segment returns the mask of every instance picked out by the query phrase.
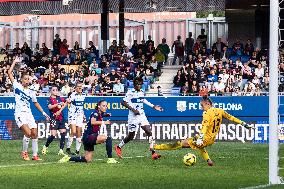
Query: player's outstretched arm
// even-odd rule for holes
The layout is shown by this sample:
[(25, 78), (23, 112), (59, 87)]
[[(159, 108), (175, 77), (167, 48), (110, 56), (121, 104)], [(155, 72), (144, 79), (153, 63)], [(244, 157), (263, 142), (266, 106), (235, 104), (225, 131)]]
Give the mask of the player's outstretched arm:
[(34, 104), (36, 107), (43, 115), (48, 121), (50, 118), (43, 110), (39, 103), (38, 102), (34, 102)]
[(229, 120), (238, 124), (240, 124), (246, 128), (247, 129), (256, 129), (252, 126), (254, 125), (248, 125), (246, 122), (242, 121), (239, 119), (231, 115), (225, 111), (223, 111), (223, 117)]
[(147, 100), (148, 99), (143, 99), (143, 103), (158, 111), (163, 111), (163, 108), (162, 107), (158, 105), (154, 105)]
[(11, 66), (7, 73), (8, 73), (8, 76), (11, 82), (13, 83), (14, 81), (13, 70), (16, 64), (20, 62), (20, 58), (18, 57), (16, 57)]

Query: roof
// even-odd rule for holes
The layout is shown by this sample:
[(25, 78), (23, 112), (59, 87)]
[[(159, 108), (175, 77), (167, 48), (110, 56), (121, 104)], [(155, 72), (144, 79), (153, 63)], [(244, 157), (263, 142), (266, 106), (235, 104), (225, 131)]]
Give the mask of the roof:
[[(62, 6), (62, 0), (4, 0), (0, 0), (0, 15), (13, 15), (28, 14), (47, 15), (75, 13), (101, 13), (102, 7), (101, 0), (74, 0), (67, 6)], [(125, 0), (125, 12), (165, 12), (163, 11), (172, 12), (193, 12), (207, 10), (205, 11), (214, 10), (225, 10), (225, 0), (154, 0), (157, 4), (156, 9), (152, 8), (149, 8), (147, 4), (150, 0)], [(119, 12), (119, 0), (109, 0), (109, 6), (110, 12)]]

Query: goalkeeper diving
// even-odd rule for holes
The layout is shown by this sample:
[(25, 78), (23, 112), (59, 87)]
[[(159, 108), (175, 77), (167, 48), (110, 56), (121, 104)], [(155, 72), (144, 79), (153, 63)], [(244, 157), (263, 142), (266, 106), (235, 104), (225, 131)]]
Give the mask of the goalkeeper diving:
[(197, 136), (185, 139), (185, 140), (175, 142), (175, 143), (160, 144), (156, 144), (154, 147), (155, 150), (174, 150), (182, 148), (190, 148), (199, 151), (203, 159), (207, 162), (209, 166), (213, 166), (213, 163), (209, 156), (209, 155), (205, 148), (206, 147), (214, 144), (216, 137), (219, 132), (220, 127), (223, 119), (224, 118), (241, 125), (248, 129), (255, 128), (243, 121), (229, 114), (222, 109), (218, 108), (214, 108), (212, 101), (208, 97), (204, 96), (200, 102), (201, 106), (204, 111), (203, 114), (202, 127), (200, 132)]

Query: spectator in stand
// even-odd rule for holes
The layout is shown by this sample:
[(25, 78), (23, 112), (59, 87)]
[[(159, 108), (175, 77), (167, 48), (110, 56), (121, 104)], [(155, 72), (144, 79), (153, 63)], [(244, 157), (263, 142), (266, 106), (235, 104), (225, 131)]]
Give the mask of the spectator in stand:
[(110, 82), (114, 84), (115, 83), (117, 83), (118, 78), (119, 80), (119, 75), (117, 74), (115, 69), (111, 69), (111, 73), (109, 74), (108, 75), (110, 79)]
[(211, 55), (214, 59), (215, 60), (219, 60), (220, 58), (220, 53), (218, 52), (216, 47), (213, 47), (212, 52), (211, 50)]
[(245, 63), (242, 69), (243, 80), (247, 80), (252, 79), (253, 75), (253, 74), (250, 67), (249, 68), (248, 63)]
[(88, 49), (90, 53), (90, 56), (93, 58), (97, 57), (97, 50), (93, 43), (93, 41), (89, 41), (89, 48)]
[(232, 51), (233, 55), (236, 55), (241, 56), (243, 53), (244, 47), (242, 43), (241, 43), (239, 39), (237, 39), (235, 43), (234, 43), (232, 47), (233, 51), (233, 53)]
[(45, 56), (48, 56), (50, 52), (48, 48), (45, 43), (42, 43), (42, 50), (43, 54), (41, 55)]
[(175, 40), (172, 46), (172, 50), (171, 48), (172, 52), (176, 53), (174, 55), (173, 63), (171, 64), (175, 65), (176, 63), (176, 59), (179, 58), (179, 64), (183, 63), (184, 55), (184, 46), (181, 40), (181, 36), (179, 35), (178, 34), (177, 38), (176, 42)]
[(22, 53), (26, 54), (29, 58), (30, 56), (31, 58), (32, 52), (30, 48), (27, 43), (28, 42), (24, 42), (23, 47), (21, 49)]
[(117, 41), (115, 39), (114, 41), (113, 39), (112, 44), (109, 48), (109, 49), (112, 53), (113, 54), (118, 51)]
[(105, 79), (105, 80), (102, 84), (101, 90), (101, 94), (106, 95), (110, 95), (108, 94), (113, 93), (113, 85), (110, 81), (110, 77), (106, 76)]
[(201, 29), (201, 33), (198, 37), (199, 40), (202, 46), (203, 47), (207, 48), (207, 35), (205, 35), (205, 29)]
[(130, 52), (128, 47), (125, 47), (124, 52), (122, 55), (122, 56), (126, 56), (128, 59), (134, 56), (133, 55), (131, 52)]
[(64, 82), (64, 86), (61, 88), (61, 92), (63, 96), (68, 96), (68, 95), (71, 91), (71, 89), (68, 82)]
[(77, 41), (76, 40), (73, 48), (73, 50), (78, 51), (80, 48), (79, 42)]
[(174, 78), (173, 83), (174, 83), (174, 87), (182, 87), (184, 85), (185, 81), (185, 79), (183, 75), (182, 74), (181, 70), (178, 70), (177, 74)]
[(152, 39), (151, 35), (148, 35), (148, 41), (147, 39), (146, 44), (147, 48), (149, 48), (150, 44), (154, 47), (154, 41)]
[(125, 85), (121, 83), (120, 79), (117, 79), (116, 83), (113, 85), (113, 93), (114, 91), (115, 95), (120, 96), (124, 95), (125, 90), (124, 86)]
[(146, 57), (147, 55), (147, 60), (151, 60), (151, 58), (155, 53), (156, 51), (154, 46), (151, 41), (150, 43), (149, 41), (148, 47), (147, 45), (147, 50)]
[(222, 42), (220, 37), (219, 39), (218, 37), (217, 42), (214, 43), (212, 47), (212, 49), (216, 48), (217, 52), (219, 52), (219, 53), (223, 51), (224, 47), (226, 47), (225, 43)]
[(110, 63), (108, 62), (106, 62), (106, 65), (104, 69), (103, 68), (103, 72), (107, 75), (110, 74), (112, 69), (111, 70)]
[(192, 32), (189, 32), (189, 35), (187, 39), (186, 37), (185, 44), (185, 52), (187, 56), (188, 56), (188, 55), (193, 53), (194, 39), (192, 37)]
[(90, 90), (91, 95), (100, 95), (101, 87), (101, 86), (98, 82), (98, 80), (95, 80), (93, 84), (91, 85), (92, 87), (91, 88), (91, 92)]
[(124, 49), (127, 47), (124, 42), (124, 40), (120, 40), (118, 48), (118, 53), (119, 51), (122, 55), (124, 53)]
[(228, 64), (229, 60), (230, 55), (231, 56), (227, 49), (227, 46), (224, 46), (223, 49), (220, 54), (220, 58), (223, 62), (227, 62)]
[(20, 50), (22, 49), (19, 47), (19, 43), (17, 43), (16, 42), (15, 47), (13, 50), (13, 54), (17, 54), (19, 51)]
[(214, 83), (214, 87), (218, 93), (224, 93), (225, 85), (222, 81), (222, 78), (220, 77), (219, 76), (218, 80), (219, 81)]
[(71, 62), (70, 54), (67, 54), (65, 60), (64, 58), (64, 63), (65, 65), (69, 65), (73, 62)]
[(142, 50), (142, 54), (144, 54), (144, 56), (147, 52), (148, 47), (147, 46), (144, 39), (141, 41), (141, 44), (139, 44), (138, 49), (141, 49)]
[(208, 89), (206, 85), (201, 85), (201, 89), (199, 91), (199, 96), (208, 96)]
[(189, 95), (193, 96), (197, 96), (199, 92), (199, 85), (198, 85), (196, 80), (193, 80), (192, 84), (190, 85), (189, 94)]
[(186, 81), (184, 85), (183, 87), (182, 85), (180, 92), (182, 97), (183, 96), (188, 96), (189, 94), (190, 86), (189, 88), (189, 83)]
[(252, 44), (250, 39), (248, 39), (244, 49), (244, 54), (251, 56), (254, 51), (254, 45)]
[(213, 83), (218, 81), (218, 77), (219, 76), (215, 75), (215, 70), (212, 69), (210, 72), (210, 75), (208, 75), (208, 82), (212, 82)]
[(261, 63), (259, 63), (257, 68), (255, 70), (255, 75), (260, 79), (262, 79), (264, 76), (264, 70)]
[(202, 45), (199, 38), (198, 37), (193, 47), (194, 54), (197, 55), (198, 55), (202, 48)]
[(63, 39), (62, 43), (60, 45), (60, 55), (62, 58), (63, 61), (66, 57), (68, 53), (69, 44), (68, 46), (67, 41), (66, 39)]
[(59, 35), (59, 34), (57, 34), (56, 33), (55, 38), (53, 42), (53, 55), (61, 54), (60, 53), (61, 38), (60, 40)]
[(134, 40), (134, 42), (131, 48), (131, 52), (132, 52), (134, 57), (137, 58), (139, 47), (137, 40)]
[(161, 49), (157, 48), (157, 51), (154, 56), (155, 56), (156, 61), (157, 59), (159, 69), (162, 67), (166, 59), (164, 54), (162, 53)]
[(165, 58), (165, 63), (168, 59), (168, 54), (170, 53), (170, 49), (166, 42), (166, 40), (164, 37), (162, 40), (162, 43), (157, 46), (157, 49), (160, 49), (163, 54), (164, 54)]

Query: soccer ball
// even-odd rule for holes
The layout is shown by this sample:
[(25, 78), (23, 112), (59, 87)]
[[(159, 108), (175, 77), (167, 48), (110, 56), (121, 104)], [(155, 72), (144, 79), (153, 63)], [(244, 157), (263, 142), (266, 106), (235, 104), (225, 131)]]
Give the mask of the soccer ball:
[(183, 158), (183, 163), (187, 166), (193, 166), (196, 162), (196, 156), (195, 155), (191, 153), (187, 153)]

